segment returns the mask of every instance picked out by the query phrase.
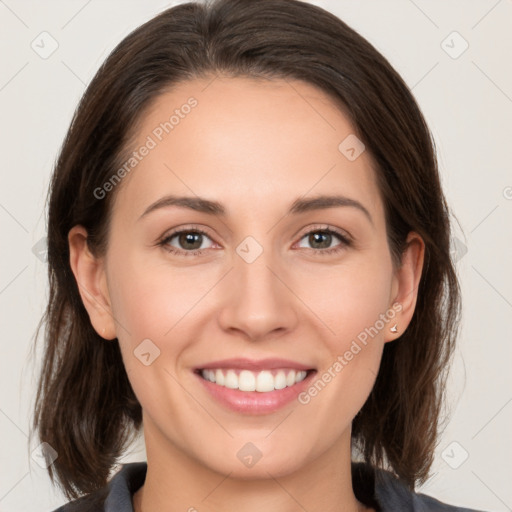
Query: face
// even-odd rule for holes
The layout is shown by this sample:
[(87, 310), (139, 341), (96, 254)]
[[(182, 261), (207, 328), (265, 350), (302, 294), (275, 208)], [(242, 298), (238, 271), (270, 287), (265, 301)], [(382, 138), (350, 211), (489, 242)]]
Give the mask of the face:
[[(350, 451), (350, 424), (368, 396), (376, 378), (384, 344), (399, 336), (389, 330), (396, 322), (403, 331), (413, 312), (420, 260), (410, 257), (400, 271), (394, 269), (386, 236), (383, 207), (368, 151), (354, 153), (339, 143), (355, 133), (351, 123), (322, 91), (300, 81), (257, 81), (249, 78), (221, 78), (189, 81), (158, 97), (142, 120), (133, 149), (139, 151), (140, 160), (123, 178), (116, 193), (106, 255), (94, 263), (95, 273), (82, 272), (91, 292), (104, 307), (87, 306), (94, 326), (104, 337), (117, 337), (129, 379), (144, 412), (144, 429), (149, 457), (174, 457), (221, 473), (244, 478), (285, 474), (338, 453)], [(339, 203), (311, 202), (322, 196), (346, 198)], [(172, 127), (165, 124), (175, 111)], [(169, 199), (187, 197), (188, 203)]]

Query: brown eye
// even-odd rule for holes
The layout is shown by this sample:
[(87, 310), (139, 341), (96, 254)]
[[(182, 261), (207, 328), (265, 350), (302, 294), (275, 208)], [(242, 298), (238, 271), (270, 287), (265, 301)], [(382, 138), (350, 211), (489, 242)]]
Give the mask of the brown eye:
[[(332, 254), (341, 251), (351, 245), (351, 240), (346, 236), (332, 229), (314, 229), (305, 234), (301, 239), (302, 240), (306, 239), (310, 247), (299, 246), (316, 252), (323, 255), (326, 254)], [(332, 243), (336, 241), (337, 238), (341, 243), (332, 246)]]
[(315, 232), (308, 235), (308, 239), (309, 243), (314, 247), (312, 248), (321, 249), (325, 249), (330, 247), (333, 237), (330, 233), (324, 232)]
[(178, 243), (181, 247), (185, 249), (196, 250), (200, 248), (202, 244), (202, 239), (203, 235), (199, 233), (191, 232), (183, 232), (174, 236), (177, 236)]
[(185, 256), (202, 254), (203, 250), (209, 248), (202, 246), (206, 239), (211, 240), (207, 233), (196, 228), (197, 229), (191, 229), (176, 231), (164, 237), (159, 244), (169, 252)]

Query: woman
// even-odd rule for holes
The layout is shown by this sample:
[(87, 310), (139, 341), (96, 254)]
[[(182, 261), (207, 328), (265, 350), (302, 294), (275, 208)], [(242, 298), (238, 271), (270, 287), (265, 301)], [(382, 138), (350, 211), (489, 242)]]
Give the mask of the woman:
[[(460, 291), (450, 254), (449, 211), (441, 189), (432, 139), (423, 117), (408, 88), (382, 55), (338, 18), (320, 8), (294, 0), (220, 0), (209, 4), (187, 3), (167, 10), (126, 36), (101, 67), (82, 98), (61, 151), (51, 183), (48, 220), (49, 302), (46, 314), (46, 345), (33, 422), (39, 438), (55, 452), (48, 473), (73, 502), (57, 510), (153, 511), (291, 510), (462, 510), (413, 491), (428, 475), (436, 443), (446, 372), (455, 341), (460, 314)], [(109, 481), (117, 460), (143, 426), (148, 462), (127, 464)]]

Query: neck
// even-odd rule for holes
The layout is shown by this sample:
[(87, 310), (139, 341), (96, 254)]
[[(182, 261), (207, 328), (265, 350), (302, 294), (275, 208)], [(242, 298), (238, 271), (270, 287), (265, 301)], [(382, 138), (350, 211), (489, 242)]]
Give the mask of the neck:
[(350, 438), (350, 429), (347, 436), (342, 436), (336, 444), (315, 460), (309, 461), (293, 472), (262, 470), (255, 479), (233, 477), (232, 472), (223, 474), (203, 464), (170, 442), (158, 429), (145, 425), (145, 437), (148, 466), (144, 485), (135, 493), (133, 503), (135, 512), (153, 512), (159, 510), (198, 512), (218, 512), (228, 510), (242, 510), (246, 512), (259, 512), (266, 509), (276, 512), (295, 512), (302, 509), (311, 512), (360, 512), (368, 509), (356, 499), (352, 488)]

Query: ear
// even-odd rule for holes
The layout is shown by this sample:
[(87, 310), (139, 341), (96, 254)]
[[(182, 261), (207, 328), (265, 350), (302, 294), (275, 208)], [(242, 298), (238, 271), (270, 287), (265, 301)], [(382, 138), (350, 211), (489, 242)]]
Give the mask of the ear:
[[(413, 316), (417, 300), (418, 287), (422, 273), (425, 249), (425, 244), (420, 235), (412, 231), (408, 235), (406, 241), (406, 248), (402, 254), (401, 265), (395, 272), (393, 279), (391, 298), (391, 305), (395, 304), (394, 308), (397, 313), (394, 318), (388, 324), (385, 341), (388, 342), (400, 337), (404, 332), (408, 326)], [(397, 332), (394, 333), (389, 330), (396, 324)], [(396, 303), (400, 304), (401, 310), (397, 307)]]
[(77, 225), (68, 232), (68, 241), (70, 253), (70, 265), (76, 280), (83, 303), (89, 315), (92, 326), (100, 336), (106, 339), (116, 339), (115, 323), (111, 308), (104, 265), (104, 259), (95, 257), (89, 249), (87, 241), (87, 231), (83, 226)]

